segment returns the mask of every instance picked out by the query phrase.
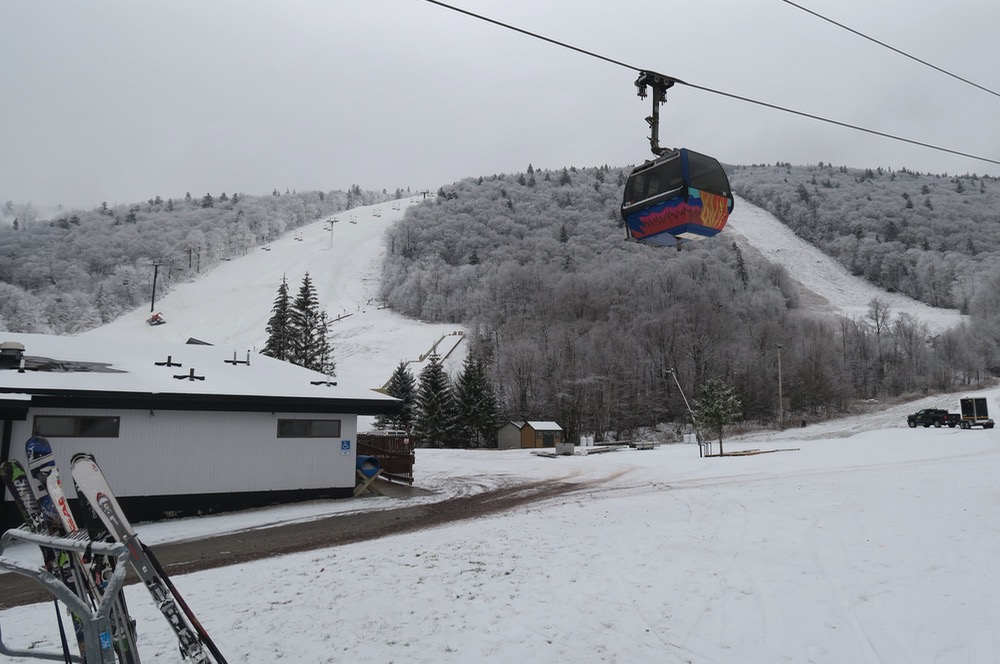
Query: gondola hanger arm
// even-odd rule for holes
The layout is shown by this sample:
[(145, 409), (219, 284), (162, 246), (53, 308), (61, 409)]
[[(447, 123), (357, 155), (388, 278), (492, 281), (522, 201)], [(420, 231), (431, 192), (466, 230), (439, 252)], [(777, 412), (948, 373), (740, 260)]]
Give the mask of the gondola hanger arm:
[(668, 148), (662, 148), (659, 144), (659, 106), (666, 102), (666, 91), (679, 81), (672, 77), (650, 71), (641, 71), (635, 82), (638, 96), (644, 99), (648, 94), (647, 89), (652, 87), (652, 114), (645, 119), (650, 127), (651, 133), (649, 137), (651, 150), (657, 157), (667, 152)]

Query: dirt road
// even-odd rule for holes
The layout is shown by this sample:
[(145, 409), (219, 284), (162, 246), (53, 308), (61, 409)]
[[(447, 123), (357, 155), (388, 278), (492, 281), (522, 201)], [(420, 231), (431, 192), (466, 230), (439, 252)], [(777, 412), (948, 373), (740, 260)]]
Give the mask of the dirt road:
[[(327, 517), (311, 521), (229, 534), (193, 541), (155, 546), (155, 554), (169, 574), (177, 575), (291, 553), (331, 547), (398, 534), (506, 511), (527, 503), (535, 502), (581, 490), (591, 485), (556, 483), (548, 481), (521, 484), (428, 504), (378, 511)], [(0, 576), (0, 609), (45, 601), (51, 598), (35, 581), (13, 574)], [(133, 574), (129, 582), (137, 582)]]

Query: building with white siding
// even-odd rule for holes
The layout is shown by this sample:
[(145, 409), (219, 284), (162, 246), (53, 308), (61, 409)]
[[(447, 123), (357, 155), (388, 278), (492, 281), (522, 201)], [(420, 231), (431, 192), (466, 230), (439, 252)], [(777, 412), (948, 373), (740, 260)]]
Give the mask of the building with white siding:
[[(61, 475), (68, 479), (70, 458), (79, 451), (94, 454), (128, 515), (133, 520), (202, 513), (308, 499), (350, 497), (354, 489), (358, 415), (396, 414), (400, 401), (364, 387), (338, 384), (335, 378), (248, 351), (200, 344), (167, 345), (0, 332), (0, 461), (12, 458), (25, 462), (24, 443), (35, 434), (50, 439)], [(5, 491), (2, 518), (6, 525), (20, 520)], [(71, 497), (73, 482), (63, 481)]]

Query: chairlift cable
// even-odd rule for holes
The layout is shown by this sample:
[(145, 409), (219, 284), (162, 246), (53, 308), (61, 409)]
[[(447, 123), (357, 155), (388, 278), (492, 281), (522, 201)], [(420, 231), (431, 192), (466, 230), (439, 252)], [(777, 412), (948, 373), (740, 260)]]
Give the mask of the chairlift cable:
[(790, 0), (781, 0), (781, 1), (865, 39), (934, 70), (1000, 98), (1000, 93), (931, 63), (890, 45), (805, 7)]
[(994, 164), (1000, 165), (1000, 160), (977, 155), (946, 147), (932, 144), (840, 121), (750, 98), (685, 82), (678, 80), (677, 82), (694, 89), (700, 90), (718, 95), (795, 115), (878, 136), (950, 154)]
[(507, 29), (592, 57), (606, 62), (637, 71), (641, 69), (618, 60), (563, 42), (545, 36), (483, 15), (436, 0), (424, 0), (427, 2), (498, 26)]
[[(936, 145), (886, 132), (872, 129), (766, 102), (687, 82), (673, 77), (669, 77), (677, 83), (695, 89), (752, 104), (872, 135), (966, 158), (992, 164), (1000, 165), (1000, 159), (995, 159)], [(438, 0), (423, 0), (428, 3), (543, 41), (612, 64), (641, 73), (648, 70), (640, 67), (515, 26)]]

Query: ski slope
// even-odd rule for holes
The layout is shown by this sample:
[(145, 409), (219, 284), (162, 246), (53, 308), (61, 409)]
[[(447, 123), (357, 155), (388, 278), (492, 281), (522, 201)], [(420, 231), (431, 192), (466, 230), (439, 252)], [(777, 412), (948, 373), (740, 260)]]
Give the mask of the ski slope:
[(400, 361), (410, 362), (415, 376), (423, 365), (419, 360), (435, 346), (442, 357), (459, 347), (449, 358), (449, 369), (460, 365), (465, 353), (461, 327), (426, 323), (406, 318), (380, 306), (378, 298), (385, 231), (403, 216), (407, 206), (421, 199), (416, 197), (356, 208), (304, 226), (263, 247), (224, 263), (194, 282), (182, 284), (155, 303), (168, 323), (152, 327), (144, 323), (150, 312), (145, 307), (79, 336), (107, 339), (144, 339), (184, 343), (191, 337), (219, 346), (230, 346), (242, 356), (248, 349), (257, 353), (267, 341), (266, 328), (282, 277), (288, 280), (290, 296), (294, 299), (306, 271), (310, 274), (321, 305), (332, 321), (331, 333), (338, 383), (376, 388), (385, 384)]
[(734, 236), (734, 240), (742, 247), (751, 247), (770, 260), (785, 267), (791, 277), (803, 284), (802, 306), (818, 311), (833, 312), (849, 318), (862, 319), (866, 317), (870, 303), (875, 297), (889, 305), (891, 319), (904, 312), (926, 323), (930, 332), (939, 333), (958, 324), (963, 318), (957, 310), (932, 307), (902, 294), (885, 292), (867, 281), (850, 273), (846, 268), (811, 244), (801, 239), (789, 228), (768, 212), (738, 197), (736, 205), (723, 234)]

